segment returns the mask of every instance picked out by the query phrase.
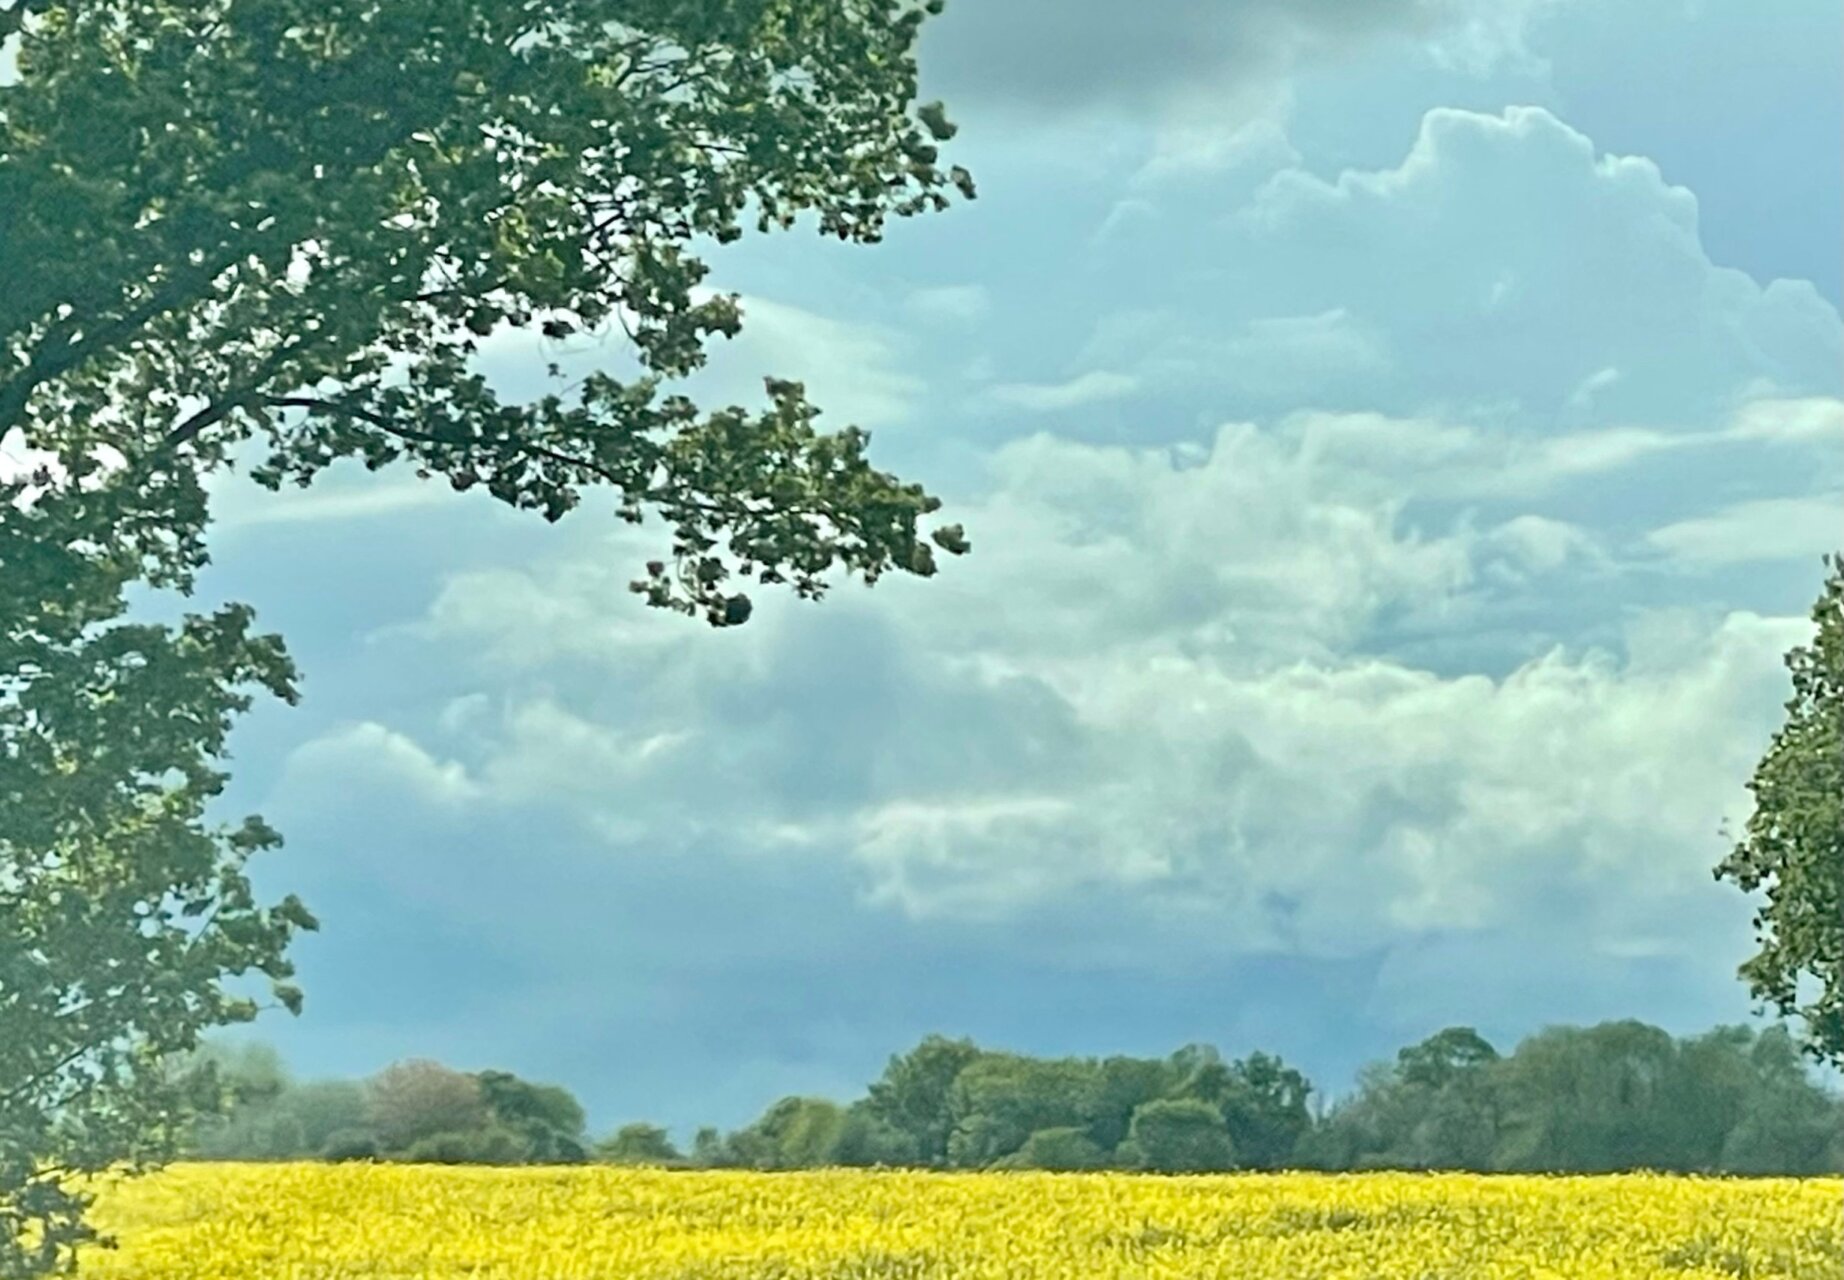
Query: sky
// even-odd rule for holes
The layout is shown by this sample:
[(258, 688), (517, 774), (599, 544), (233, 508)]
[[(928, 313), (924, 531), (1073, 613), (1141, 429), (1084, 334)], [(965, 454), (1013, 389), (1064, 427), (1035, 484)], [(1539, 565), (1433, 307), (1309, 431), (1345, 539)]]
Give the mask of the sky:
[[(1588, 3), (1584, 0), (954, 0), (921, 40), (922, 87), (962, 128), (943, 156), (974, 171), (979, 199), (894, 224), (877, 247), (822, 241), (812, 224), (707, 250), (713, 289), (741, 294), (745, 328), (684, 386), (704, 406), (762, 404), (764, 374), (803, 380), (828, 425), (869, 428), (875, 462), (938, 493), (975, 547), (932, 579), (841, 585), (818, 605), (758, 591), (752, 622), (725, 632), (644, 607), (625, 587), (667, 536), (593, 501), (556, 526), (396, 473), (337, 468), (312, 490), (277, 496), (226, 480), (202, 596), (250, 601), (303, 667), (303, 705), (258, 707), (238, 730), (226, 816), (260, 810), (288, 839), (252, 866), (261, 890), (300, 893), (324, 924), (295, 948), (307, 1009), (255, 1024), (302, 1076), (365, 1075), (406, 1056), (568, 1084), (600, 1133), (629, 1121), (739, 1127), (786, 1093), (851, 1098), (930, 1031), (1039, 1055), (1165, 1054), (1190, 1041), (1279, 1054), (1335, 1097), (1360, 1067), (1451, 1024), (1474, 1025), (1504, 1052), (1545, 1025), (1637, 1017), (1687, 1036), (1752, 1013), (1735, 967), (1754, 952), (1750, 898), (1710, 873), (1748, 813), (1747, 779), (1783, 714), (1786, 649), (1809, 638), (1824, 553), (1844, 545), (1844, 324), (1840, 323), (1844, 10), (1827, 0)], [(619, 343), (491, 338), (484, 365), (503, 390), (538, 392), (545, 367), (635, 369)]]

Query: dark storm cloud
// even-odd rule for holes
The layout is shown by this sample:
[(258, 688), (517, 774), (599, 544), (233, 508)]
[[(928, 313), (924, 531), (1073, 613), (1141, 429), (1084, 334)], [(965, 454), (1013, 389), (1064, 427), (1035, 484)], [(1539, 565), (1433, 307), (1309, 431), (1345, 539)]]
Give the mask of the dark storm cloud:
[(1336, 52), (1386, 34), (1426, 35), (1463, 9), (1462, 0), (1160, 0), (1130, 5), (1118, 0), (958, 0), (925, 30), (920, 60), (930, 84), (952, 100), (987, 102), (1042, 113), (1101, 108), (1140, 110), (1179, 94), (1204, 89), (1233, 93), (1285, 69), (1301, 56)]

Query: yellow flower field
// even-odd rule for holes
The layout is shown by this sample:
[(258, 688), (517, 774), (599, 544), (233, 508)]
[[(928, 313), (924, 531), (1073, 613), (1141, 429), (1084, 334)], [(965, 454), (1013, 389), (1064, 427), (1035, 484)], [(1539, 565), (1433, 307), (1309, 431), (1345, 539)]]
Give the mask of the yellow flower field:
[(511, 1169), (304, 1164), (294, 1165), (185, 1165), (101, 1191), (95, 1221), (122, 1239), (119, 1252), (88, 1251), (82, 1274), (143, 1280), (354, 1280), (384, 1277), (425, 1280), (1045, 1280), (1159, 1277), (1310, 1280), (1645, 1280), (1837, 1280), (1844, 1275), (1844, 1179), (1704, 1180), (1643, 1175), (1571, 1178), (1393, 1174), (1154, 1177), (1116, 1174), (664, 1171), (587, 1168)]

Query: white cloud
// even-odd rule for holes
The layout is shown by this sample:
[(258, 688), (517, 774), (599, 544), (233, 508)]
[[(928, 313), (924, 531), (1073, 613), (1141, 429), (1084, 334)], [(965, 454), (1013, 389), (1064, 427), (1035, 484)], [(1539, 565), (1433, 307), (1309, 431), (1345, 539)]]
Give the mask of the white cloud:
[[(838, 697), (790, 679), (786, 655), (808, 645), (786, 611), (724, 652), (653, 660), (611, 643), (599, 664), (650, 695), (612, 719), (583, 713), (562, 693), (526, 692), (474, 775), (503, 799), (570, 807), (621, 840), (667, 849), (722, 831), (780, 854), (845, 857), (864, 874), (866, 899), (921, 919), (993, 920), (1097, 891), (1183, 908), (1240, 947), (1336, 956), (1437, 930), (1509, 928), (1536, 911), (1579, 913), (1555, 925), (1588, 946), (1614, 946), (1726, 902), (1707, 888), (1716, 822), (1743, 813), (1742, 781), (1774, 715), (1784, 649), (1804, 636), (1800, 619), (1635, 620), (1631, 654), (1554, 649), (1497, 677), (1435, 674), (1350, 649), (1382, 609), (1430, 620), (1541, 575), (1613, 571), (1596, 538), (1568, 522), (1528, 513), (1480, 527), (1403, 530), (1398, 500), (1365, 484), (1349, 459), (1310, 448), (1309, 435), (1229, 425), (1209, 452), (1086, 447), (1042, 435), (1007, 446), (992, 461), (996, 488), (966, 514), (984, 550), (926, 585), (889, 584), (869, 609), (896, 627), (819, 662)], [(544, 596), (608, 601), (587, 561), (570, 577), (509, 575), (467, 615), (437, 610), (436, 632), (485, 653), (594, 655), (621, 604), (541, 606)], [(961, 708), (994, 707), (1028, 687), (1050, 717), (971, 720)], [(840, 733), (863, 776), (834, 773), (809, 751)], [(799, 811), (776, 780), (795, 767), (827, 779)]]
[(1705, 566), (1791, 559), (1817, 560), (1820, 555), (1844, 548), (1844, 492), (1815, 498), (1780, 498), (1753, 500), (1732, 504), (1710, 515), (1670, 524), (1647, 534), (1647, 541), (1680, 561)]
[(1036, 412), (1059, 411), (1093, 403), (1122, 398), (1134, 392), (1140, 384), (1137, 377), (1101, 370), (1091, 370), (1063, 383), (1053, 384), (1008, 383), (994, 386), (987, 392), (994, 400), (1010, 406)]
[(348, 725), (304, 743), (290, 754), (285, 771), (284, 788), (297, 794), (340, 794), (363, 788), (406, 796), (415, 802), (443, 808), (462, 806), (481, 797), (482, 789), (459, 762), (439, 760), (410, 737), (372, 721)]
[(1831, 397), (1809, 397), (1789, 400), (1765, 398), (1748, 403), (1737, 415), (1729, 433), (1735, 439), (1798, 443), (1831, 444), (1844, 443), (1844, 400)]
[(1131, 189), (1154, 187), (1183, 179), (1207, 176), (1215, 184), (1246, 184), (1251, 192), (1256, 183), (1278, 171), (1298, 167), (1305, 159), (1286, 134), (1285, 119), (1291, 98), (1283, 87), (1273, 87), (1251, 103), (1226, 106), (1211, 95), (1167, 115), (1155, 133), (1151, 156), (1127, 181)]
[(1534, 574), (1553, 573), (1578, 558), (1605, 565), (1607, 558), (1597, 540), (1583, 529), (1560, 521), (1533, 515), (1523, 515), (1506, 522), (1487, 534), (1486, 542), (1495, 548), (1502, 549), (1518, 568)]
[[(1277, 314), (1343, 313), (1387, 342), (1396, 377), (1372, 382), (1367, 408), (1513, 423), (1528, 429), (1627, 427), (1705, 429), (1745, 399), (1835, 396), (1844, 329), (1837, 312), (1806, 282), (1778, 280), (1766, 285), (1711, 262), (1699, 240), (1696, 199), (1643, 158), (1597, 155), (1593, 142), (1541, 108), (1510, 107), (1500, 116), (1442, 107), (1425, 114), (1416, 142), (1398, 166), (1374, 171), (1349, 170), (1329, 181), (1297, 167), (1279, 172), (1246, 204), (1232, 203), (1211, 252), (1213, 290), (1236, 325)], [(1144, 348), (1149, 361), (1171, 357), (1170, 334)], [(1193, 328), (1187, 347), (1202, 352), (1211, 341)], [(1235, 362), (1218, 362), (1231, 386), (1238, 372)]]

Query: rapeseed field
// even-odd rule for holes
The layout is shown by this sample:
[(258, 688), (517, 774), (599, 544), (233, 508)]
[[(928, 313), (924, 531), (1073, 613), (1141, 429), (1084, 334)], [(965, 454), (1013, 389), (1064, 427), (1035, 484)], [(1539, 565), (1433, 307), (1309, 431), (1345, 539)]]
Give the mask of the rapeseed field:
[(1123, 1174), (691, 1171), (359, 1165), (193, 1165), (101, 1189), (96, 1219), (123, 1247), (86, 1255), (84, 1275), (139, 1280), (452, 1280), (1153, 1280), (1774, 1280), (1837, 1280), (1844, 1275), (1844, 1179), (1720, 1180), (1657, 1176), (1539, 1177), (1398, 1174), (1145, 1176)]

